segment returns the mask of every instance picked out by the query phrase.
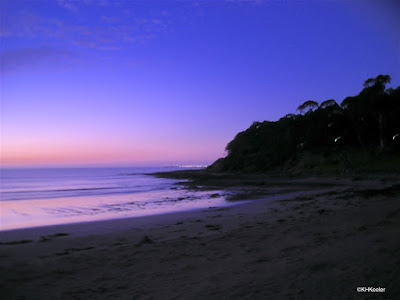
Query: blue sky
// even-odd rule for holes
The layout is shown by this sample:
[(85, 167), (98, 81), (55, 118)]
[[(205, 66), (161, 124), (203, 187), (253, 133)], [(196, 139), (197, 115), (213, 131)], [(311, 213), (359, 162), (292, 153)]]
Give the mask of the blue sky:
[(178, 161), (210, 162), (224, 155), (224, 147), (238, 132), (246, 129), (253, 121), (276, 120), (289, 113), (294, 113), (298, 105), (307, 100), (322, 101), (333, 98), (339, 103), (347, 96), (357, 94), (362, 88), (363, 81), (379, 74), (390, 74), (393, 86), (400, 85), (400, 10), (395, 1), (168, 1), (105, 1), (98, 0), (66, 1), (42, 1), (2, 0), (1, 5), (1, 109), (2, 163), (6, 165), (26, 164), (151, 163)]

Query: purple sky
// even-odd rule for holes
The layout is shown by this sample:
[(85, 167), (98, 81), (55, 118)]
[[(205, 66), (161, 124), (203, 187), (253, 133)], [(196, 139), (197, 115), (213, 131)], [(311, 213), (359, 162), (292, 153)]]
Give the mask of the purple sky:
[(246, 129), (253, 121), (276, 120), (289, 113), (295, 113), (296, 107), (307, 100), (322, 101), (333, 98), (338, 102), (361, 91), (364, 80), (382, 73), (392, 76), (392, 86), (400, 85), (400, 6), (394, 1), (262, 1), (240, 0), (189, 1), (180, 0), (139, 1), (83, 0), (79, 1), (1, 0), (1, 153), (3, 165), (94, 164), (140, 164), (182, 162), (210, 162), (224, 155), (224, 147), (238, 132)]

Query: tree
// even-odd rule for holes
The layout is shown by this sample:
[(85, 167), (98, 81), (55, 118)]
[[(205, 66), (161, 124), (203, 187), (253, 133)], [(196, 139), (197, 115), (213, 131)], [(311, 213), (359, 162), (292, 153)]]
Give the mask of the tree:
[(379, 142), (381, 150), (383, 150), (385, 146), (384, 124), (386, 121), (386, 116), (388, 108), (388, 94), (385, 92), (386, 84), (391, 82), (391, 78), (389, 75), (379, 75), (375, 78), (371, 78), (367, 79), (364, 83), (364, 89), (360, 92), (359, 97), (361, 97), (361, 102), (364, 106), (362, 107), (366, 114), (371, 115), (376, 121), (378, 126), (379, 136)]
[(345, 119), (349, 120), (352, 126), (351, 126), (354, 130), (356, 137), (360, 146), (365, 147), (366, 145), (364, 138), (364, 132), (366, 131), (366, 127), (365, 120), (363, 112), (361, 108), (361, 102), (359, 96), (349, 96), (342, 101), (340, 105), (342, 108)]
[(301, 114), (302, 113), (308, 108), (307, 112), (312, 111), (314, 109), (318, 108), (318, 103), (312, 100), (307, 100), (309, 101), (305, 101), (304, 103), (299, 106), (298, 105), (297, 112), (298, 110)]
[(370, 78), (365, 81), (363, 85), (366, 88), (377, 85), (377, 84), (381, 86), (391, 82), (391, 77), (388, 75), (379, 75), (375, 78)]
[(329, 99), (331, 100), (326, 100), (321, 103), (319, 107), (320, 108), (321, 108), (334, 107), (332, 106), (338, 107), (338, 105), (334, 99)]
[(285, 115), (283, 118), (295, 119), (297, 116), (294, 114), (288, 113), (290, 114)]

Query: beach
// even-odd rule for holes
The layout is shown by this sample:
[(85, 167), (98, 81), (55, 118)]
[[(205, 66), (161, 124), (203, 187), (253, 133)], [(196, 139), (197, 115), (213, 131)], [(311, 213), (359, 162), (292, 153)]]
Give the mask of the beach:
[[(400, 294), (398, 281), (400, 276), (400, 188), (397, 174), (373, 176), (337, 178), (333, 177), (274, 178), (266, 189), (257, 184), (240, 184), (247, 180), (230, 178), (231, 185), (226, 189), (243, 190), (240, 204), (224, 207), (216, 207), (152, 216), (33, 228), (0, 232), (0, 266), (2, 299), (351, 299), (366, 298), (393, 299)], [(379, 292), (357, 293), (357, 287), (383, 288)]]
[(307, 300), (400, 299), (400, 1), (164, 0), (153, 1), (107, 0), (0, 0), (0, 108), (0, 300), (102, 300), (281, 300), (301, 299)]

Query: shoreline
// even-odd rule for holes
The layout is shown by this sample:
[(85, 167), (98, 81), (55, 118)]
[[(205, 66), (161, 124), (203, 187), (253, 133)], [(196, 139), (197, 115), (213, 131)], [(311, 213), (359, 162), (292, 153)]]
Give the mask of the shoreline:
[[(117, 231), (140, 228), (143, 229), (148, 229), (160, 226), (169, 225), (179, 219), (185, 218), (188, 219), (201, 218), (205, 213), (215, 211), (223, 211), (236, 213), (246, 211), (242, 206), (251, 205), (261, 205), (254, 202), (272, 203), (275, 201), (302, 196), (301, 192), (292, 193), (269, 196), (259, 199), (231, 201), (222, 206), (216, 206), (190, 209), (186, 210), (169, 212), (151, 215), (124, 217), (99, 220), (92, 220), (80, 222), (75, 222), (60, 224), (55, 224), (22, 228), (0, 230), (0, 245), (6, 245), (11, 242), (13, 244), (18, 244), (18, 238), (23, 240), (32, 239), (32, 242), (39, 241), (40, 236), (53, 235), (60, 233), (67, 233), (72, 236), (83, 236), (97, 234), (107, 234)], [(241, 206), (238, 208), (235, 206)]]
[(215, 207), (203, 208), (199, 208), (188, 210), (163, 213), (159, 214), (140, 216), (125, 217), (109, 219), (78, 222), (30, 227), (26, 228), (8, 229), (0, 231), (0, 244), (14, 241), (16, 236), (25, 238), (30, 237), (36, 239), (42, 235), (51, 234), (55, 234), (58, 232), (68, 232), (68, 235), (81, 236), (96, 234), (107, 234), (112, 232), (115, 230), (128, 230), (128, 228), (124, 228), (124, 226), (131, 226), (131, 229), (138, 227), (141, 228), (152, 228), (156, 226), (165, 225), (178, 219), (187, 217), (188, 218), (195, 218), (208, 210), (229, 208), (236, 205), (247, 204), (243, 202), (235, 203), (230, 205)]
[[(314, 184), (311, 189), (299, 189), (298, 179), (281, 186), (281, 190), (289, 186), (300, 194), (266, 201), (261, 199), (227, 207), (212, 208), (154, 216), (54, 226), (38, 229), (16, 230), (9, 234), (11, 242), (20, 239), (33, 239), (32, 243), (0, 244), (0, 272), (1, 276), (0, 285), (5, 299), (25, 298), (88, 299), (124, 298), (145, 299), (187, 298), (202, 299), (300, 299), (321, 298), (325, 299), (352, 298), (360, 296), (356, 291), (358, 286), (386, 287), (385, 293), (378, 295), (384, 298), (393, 298), (400, 293), (397, 282), (400, 271), (400, 223), (399, 186), (397, 181), (385, 178), (353, 180), (341, 180), (331, 179), (330, 186)], [(0, 237), (2, 242), (6, 232), (1, 232)], [(251, 187), (259, 192), (259, 185)], [(308, 180), (300, 179), (303, 184)]]

